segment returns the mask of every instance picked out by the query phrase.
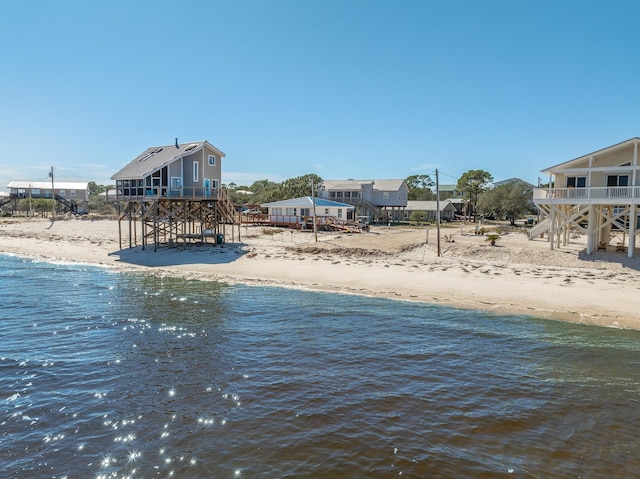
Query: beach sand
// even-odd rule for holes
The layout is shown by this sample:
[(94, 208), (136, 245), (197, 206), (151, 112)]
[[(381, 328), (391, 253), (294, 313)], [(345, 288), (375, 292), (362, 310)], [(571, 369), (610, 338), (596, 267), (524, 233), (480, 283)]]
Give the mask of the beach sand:
[(437, 256), (435, 227), (421, 228), (378, 226), (363, 234), (318, 233), (318, 243), (313, 233), (242, 225), (240, 232), (242, 241), (238, 241), (237, 226), (232, 243), (230, 228), (223, 248), (212, 244), (154, 248), (150, 246), (129, 248), (127, 223), (122, 222), (124, 250), (119, 247), (118, 221), (113, 220), (91, 220), (86, 218), (58, 220), (0, 218), (0, 252), (15, 254), (53, 261), (88, 263), (125, 271), (268, 286), (280, 286), (415, 301), (462, 308), (577, 322), (585, 324), (640, 330), (640, 258), (628, 258), (626, 252), (598, 252), (586, 257), (584, 235), (574, 236), (569, 245), (551, 251), (545, 238), (531, 241), (521, 231), (502, 235), (496, 246), (488, 245), (484, 236), (474, 235), (475, 224), (450, 226), (441, 232), (454, 242), (441, 242), (442, 257)]

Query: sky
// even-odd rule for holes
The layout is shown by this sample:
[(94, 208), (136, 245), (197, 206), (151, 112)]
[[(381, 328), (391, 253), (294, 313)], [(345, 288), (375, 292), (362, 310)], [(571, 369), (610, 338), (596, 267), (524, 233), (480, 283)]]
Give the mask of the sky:
[(109, 177), (149, 147), (206, 140), (227, 154), (222, 163), (222, 182), (248, 186), (258, 180), (281, 181), (313, 172), (324, 179), (388, 179), (439, 173), (440, 184), (453, 184), (466, 170), (487, 170), (496, 181), (516, 177), (535, 184), (545, 168), (640, 135), (640, 48), (640, 1), (489, 0), (109, 0), (0, 0), (0, 190), (12, 180), (47, 181), (52, 166), (56, 180), (114, 183)]

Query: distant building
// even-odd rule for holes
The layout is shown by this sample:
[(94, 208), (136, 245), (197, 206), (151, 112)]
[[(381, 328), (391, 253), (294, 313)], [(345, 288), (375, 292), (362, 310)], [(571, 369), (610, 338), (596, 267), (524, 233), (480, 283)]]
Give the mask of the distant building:
[[(275, 225), (283, 225), (295, 228), (303, 228), (309, 223), (313, 226), (312, 219), (313, 217), (314, 201), (311, 195), (297, 198), (262, 204), (260, 206), (267, 209), (268, 223)], [(349, 219), (349, 213), (352, 213), (355, 207), (345, 203), (341, 203), (321, 198), (315, 198), (315, 215), (320, 224), (325, 224), (329, 219), (333, 219), (343, 222)]]
[[(437, 218), (437, 201), (415, 201), (409, 200), (406, 207), (404, 219), (408, 220), (411, 218), (411, 214), (416, 211), (425, 213), (425, 220), (430, 221), (435, 221)], [(458, 211), (451, 200), (444, 200), (440, 202), (440, 216), (441, 220), (449, 221), (453, 221)]]
[[(465, 195), (457, 190), (457, 185), (449, 184), (439, 184), (438, 189), (440, 196), (440, 200), (455, 198), (461, 198)], [(435, 195), (435, 189), (434, 192)]]
[(320, 197), (333, 201), (346, 203), (355, 207), (352, 213), (353, 217), (349, 218), (354, 220), (359, 218), (368, 221), (397, 221), (402, 219), (404, 215), (404, 209), (407, 205), (409, 188), (405, 180), (397, 179), (388, 179), (386, 180), (325, 180), (319, 188)]
[(493, 187), (501, 186), (504, 185), (508, 184), (517, 183), (525, 185), (530, 187), (533, 188), (536, 186), (526, 181), (519, 178), (515, 178), (511, 178), (499, 181), (493, 183)]
[(89, 192), (88, 191), (88, 182), (74, 182), (54, 181), (52, 186), (52, 181), (11, 181), (7, 186), (11, 195), (15, 195), (19, 198), (42, 198), (53, 199), (56, 195), (66, 199), (81, 201), (88, 201)]

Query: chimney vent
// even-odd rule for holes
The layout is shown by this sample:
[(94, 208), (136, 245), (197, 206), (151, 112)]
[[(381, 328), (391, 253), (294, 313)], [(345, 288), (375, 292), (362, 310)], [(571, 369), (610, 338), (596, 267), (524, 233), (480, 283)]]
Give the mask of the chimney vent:
[(178, 148), (179, 148), (178, 139), (176, 136), (175, 141), (175, 147)]

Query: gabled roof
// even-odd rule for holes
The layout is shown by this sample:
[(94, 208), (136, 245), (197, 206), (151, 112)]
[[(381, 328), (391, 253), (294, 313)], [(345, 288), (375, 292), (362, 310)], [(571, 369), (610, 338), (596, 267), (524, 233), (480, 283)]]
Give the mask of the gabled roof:
[(186, 143), (175, 145), (150, 147), (111, 177), (112, 180), (125, 179), (140, 179), (161, 168), (183, 157), (197, 152), (201, 150), (206, 146), (214, 151), (220, 158), (226, 155), (205, 140), (196, 142)]
[(384, 179), (380, 180), (324, 180), (323, 184), (326, 190), (336, 191), (341, 190), (360, 190), (362, 185), (372, 185), (374, 190), (383, 191), (398, 191), (405, 181), (404, 179)]
[[(281, 201), (262, 204), (259, 206), (264, 207), (299, 207), (304, 208), (313, 207), (313, 200), (311, 196), (305, 196)], [(354, 206), (347, 204), (316, 197), (315, 202), (316, 207), (332, 207), (354, 209)]]
[(541, 171), (542, 173), (549, 174), (553, 172), (551, 171), (557, 169), (560, 167), (565, 168), (569, 168), (575, 163), (579, 163), (583, 162), (587, 160), (593, 156), (598, 156), (631, 146), (636, 142), (640, 142), (640, 137), (634, 137), (630, 139), (594, 152), (587, 154), (542, 170)]
[[(51, 189), (52, 185), (52, 181), (10, 181), (6, 188), (33, 189)], [(67, 182), (54, 180), (53, 185), (53, 189), (68, 190), (88, 190), (88, 182)]]
[(534, 185), (526, 181), (516, 177), (515, 177), (507, 179), (494, 182), (493, 183), (493, 187), (509, 184), (517, 183), (519, 184), (523, 184), (529, 186), (534, 187)]
[[(424, 201), (408, 200), (407, 203), (406, 210), (417, 211), (437, 211), (437, 201)], [(444, 200), (440, 202), (440, 211), (444, 211), (448, 207), (455, 209), (451, 200)]]

